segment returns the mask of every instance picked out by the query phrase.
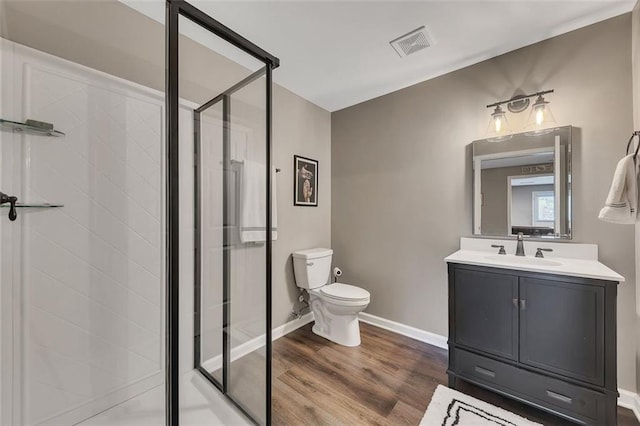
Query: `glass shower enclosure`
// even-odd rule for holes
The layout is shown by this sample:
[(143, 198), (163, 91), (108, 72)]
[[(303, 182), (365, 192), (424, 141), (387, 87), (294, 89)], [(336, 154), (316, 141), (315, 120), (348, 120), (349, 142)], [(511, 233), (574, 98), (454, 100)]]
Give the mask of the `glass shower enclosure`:
[[(178, 284), (179, 250), (190, 250), (191, 246), (178, 248), (180, 211), (179, 174), (190, 172), (179, 168), (179, 126), (193, 127), (194, 159), (193, 163), (194, 237), (194, 346), (193, 357), (194, 367), (257, 424), (271, 424), (271, 248), (272, 232), (271, 182), (274, 170), (271, 163), (271, 138), (272, 70), (279, 65), (279, 60), (184, 1), (167, 0), (167, 39), (167, 224), (167, 287), (166, 291), (167, 345), (167, 423), (172, 425), (178, 422), (178, 380), (178, 300), (180, 289), (185, 290), (185, 283)], [(181, 80), (179, 73), (184, 72), (186, 58), (180, 50), (181, 33), (189, 27), (193, 30), (209, 32), (213, 43), (228, 45), (218, 51), (240, 65), (231, 70), (212, 70), (211, 77), (227, 84), (226, 88), (209, 96), (194, 108), (189, 124), (180, 112)]]

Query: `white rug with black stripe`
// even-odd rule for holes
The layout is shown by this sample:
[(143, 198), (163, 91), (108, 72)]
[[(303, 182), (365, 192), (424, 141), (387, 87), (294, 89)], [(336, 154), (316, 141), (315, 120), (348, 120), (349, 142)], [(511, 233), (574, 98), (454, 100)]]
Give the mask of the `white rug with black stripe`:
[(434, 394), (420, 425), (425, 426), (542, 426), (510, 412), (441, 385), (439, 385)]

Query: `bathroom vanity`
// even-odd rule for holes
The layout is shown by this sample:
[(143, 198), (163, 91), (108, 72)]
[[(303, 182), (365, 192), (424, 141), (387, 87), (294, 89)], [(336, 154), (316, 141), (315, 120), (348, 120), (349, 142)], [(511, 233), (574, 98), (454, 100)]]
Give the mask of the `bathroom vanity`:
[[(580, 424), (593, 425), (615, 425), (617, 409), (616, 348), (616, 300), (617, 286), (624, 278), (597, 261), (597, 246), (584, 244), (567, 244), (539, 242), (525, 242), (525, 257), (515, 257), (515, 241), (497, 241), (505, 246), (507, 255), (499, 255), (491, 246), (496, 240), (461, 238), (461, 250), (447, 257), (449, 280), (449, 387), (455, 387), (456, 379), (461, 379), (542, 409)], [(543, 259), (532, 256), (539, 247), (553, 248), (553, 255)]]

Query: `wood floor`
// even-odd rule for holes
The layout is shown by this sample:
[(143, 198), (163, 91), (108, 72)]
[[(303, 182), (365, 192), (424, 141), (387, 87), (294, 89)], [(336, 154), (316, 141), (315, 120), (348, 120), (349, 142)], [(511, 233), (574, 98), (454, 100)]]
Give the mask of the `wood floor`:
[[(310, 324), (277, 340), (273, 346), (273, 384), (272, 397), (274, 425), (418, 425), (438, 384), (446, 385), (447, 352), (443, 350), (389, 331), (361, 323), (362, 344), (355, 348), (347, 348), (328, 341), (312, 333)], [(466, 383), (460, 382), (457, 390), (545, 425), (574, 425), (546, 413)], [(640, 425), (630, 410), (618, 408), (619, 426)]]

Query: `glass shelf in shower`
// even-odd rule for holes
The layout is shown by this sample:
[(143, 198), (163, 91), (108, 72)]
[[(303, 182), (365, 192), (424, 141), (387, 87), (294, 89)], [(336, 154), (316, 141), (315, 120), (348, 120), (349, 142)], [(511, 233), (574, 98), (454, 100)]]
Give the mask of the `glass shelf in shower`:
[(16, 122), (8, 120), (0, 119), (0, 128), (3, 130), (10, 131), (18, 133), (22, 133), (36, 135), (52, 137), (61, 137), (66, 135), (62, 132), (58, 131), (54, 129), (47, 129), (31, 125), (24, 123)]
[[(65, 206), (62, 204), (46, 203), (16, 203), (16, 208), (60, 208)], [(11, 206), (8, 204), (2, 204), (4, 205), (0, 205), (0, 208), (7, 208)]]

